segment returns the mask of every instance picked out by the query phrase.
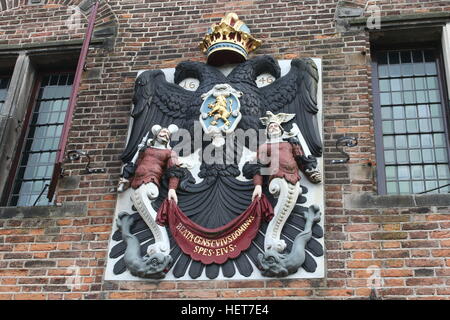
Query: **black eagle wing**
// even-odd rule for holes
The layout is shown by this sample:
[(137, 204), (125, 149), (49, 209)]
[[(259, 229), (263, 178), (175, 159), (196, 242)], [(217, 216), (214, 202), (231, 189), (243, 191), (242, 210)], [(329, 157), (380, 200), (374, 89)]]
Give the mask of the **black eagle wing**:
[(303, 59), (295, 59), (291, 61), (291, 70), (284, 76), (277, 79), (271, 84), (261, 88), (260, 91), (263, 97), (262, 102), (262, 108), (266, 111), (270, 111), (274, 113), (293, 113), (297, 116), (290, 122), (296, 122), (303, 135), (312, 154), (318, 157), (322, 156), (322, 143), (319, 131), (317, 116), (318, 111), (317, 94), (318, 90), (319, 74), (318, 69), (314, 61), (308, 57)]
[(133, 99), (134, 107), (131, 115), (134, 120), (129, 140), (121, 158), (124, 163), (131, 161), (143, 137), (150, 131), (152, 126), (156, 124), (166, 127), (175, 123), (178, 127), (185, 128), (186, 115), (192, 114), (192, 110), (188, 110), (192, 105), (191, 101), (196, 97), (195, 92), (186, 90), (176, 84), (167, 82), (164, 73), (160, 70), (152, 70), (146, 71), (139, 75), (135, 83), (135, 91)]

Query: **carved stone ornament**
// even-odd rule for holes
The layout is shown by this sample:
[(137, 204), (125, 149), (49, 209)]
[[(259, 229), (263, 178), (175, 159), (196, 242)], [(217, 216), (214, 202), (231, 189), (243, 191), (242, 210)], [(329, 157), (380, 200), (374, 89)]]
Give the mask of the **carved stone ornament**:
[[(322, 177), (323, 173), (321, 119), (321, 60), (309, 58), (277, 61), (269, 56), (260, 56), (245, 60), (233, 65), (215, 66), (199, 62), (186, 61), (179, 63), (175, 69), (149, 70), (138, 73), (135, 85), (131, 126), (127, 144), (121, 157), (123, 164), (113, 232), (110, 243), (106, 280), (137, 280), (141, 278), (173, 280), (244, 279), (261, 279), (271, 277), (306, 278), (319, 278), (324, 276), (323, 210), (324, 206)], [(247, 26), (234, 14), (229, 14), (208, 35), (204, 45), (215, 46), (216, 62), (230, 63), (226, 41), (215, 38), (214, 33), (223, 33), (231, 27), (235, 30), (233, 47), (253, 43), (254, 49), (258, 47)], [(242, 32), (239, 43), (236, 30)]]

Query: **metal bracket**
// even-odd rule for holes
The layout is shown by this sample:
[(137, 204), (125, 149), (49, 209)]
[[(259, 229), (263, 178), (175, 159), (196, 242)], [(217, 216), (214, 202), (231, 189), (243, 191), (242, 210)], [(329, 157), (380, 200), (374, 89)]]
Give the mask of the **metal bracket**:
[(107, 171), (103, 168), (91, 168), (90, 165), (91, 159), (88, 153), (83, 151), (77, 150), (71, 150), (67, 152), (67, 159), (70, 161), (74, 161), (78, 160), (83, 156), (87, 157), (88, 159), (88, 163), (86, 164), (85, 171), (86, 174), (105, 173)]
[(346, 157), (346, 159), (332, 160), (331, 159), (331, 164), (343, 164), (348, 162), (350, 158), (350, 156), (345, 152), (344, 152), (342, 148), (339, 148), (339, 144), (342, 144), (342, 146), (349, 147), (353, 147), (357, 146), (358, 142), (357, 138), (353, 137), (344, 136), (339, 138), (336, 141), (336, 149), (342, 154)]

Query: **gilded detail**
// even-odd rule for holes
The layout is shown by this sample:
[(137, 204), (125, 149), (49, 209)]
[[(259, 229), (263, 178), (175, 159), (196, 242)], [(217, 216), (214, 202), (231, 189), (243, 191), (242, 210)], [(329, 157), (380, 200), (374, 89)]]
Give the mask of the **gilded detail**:
[(212, 103), (208, 104), (208, 108), (213, 110), (207, 113), (209, 117), (213, 117), (214, 119), (211, 123), (211, 125), (217, 125), (217, 120), (222, 119), (225, 123), (225, 125), (229, 126), (231, 122), (227, 119), (231, 116), (232, 112), (232, 103), (233, 103), (232, 99), (229, 99), (229, 105), (227, 105), (227, 101), (224, 95), (219, 95), (216, 99), (215, 103)]
[(211, 32), (206, 35), (200, 45), (202, 52), (208, 55), (208, 56), (215, 51), (226, 50), (234, 51), (241, 54), (246, 60), (249, 54), (261, 46), (262, 42), (254, 38), (249, 32), (250, 31), (244, 23), (244, 22), (240, 20), (236, 13), (228, 13), (221, 21), (220, 23), (211, 25)]

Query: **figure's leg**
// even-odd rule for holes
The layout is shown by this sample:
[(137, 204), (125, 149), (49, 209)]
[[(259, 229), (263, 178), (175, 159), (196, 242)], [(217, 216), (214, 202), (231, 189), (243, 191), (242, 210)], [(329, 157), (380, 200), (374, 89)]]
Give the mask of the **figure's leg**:
[(284, 240), (280, 239), (281, 232), (296, 203), (298, 197), (301, 193), (301, 188), (299, 182), (294, 185), (281, 178), (275, 178), (270, 182), (269, 189), (270, 193), (277, 195), (278, 193), (278, 202), (274, 209), (274, 216), (270, 222), (266, 231), (265, 240), (265, 250), (274, 250), (280, 253), (286, 248), (286, 244)]
[(170, 244), (166, 228), (159, 225), (155, 222), (156, 217), (157, 213), (152, 207), (150, 199), (154, 199), (157, 198), (159, 193), (158, 188), (155, 184), (151, 183), (147, 183), (142, 185), (137, 189), (133, 192), (131, 197), (132, 201), (139, 213), (150, 229), (155, 239), (155, 243), (149, 246), (147, 250), (148, 254), (161, 253), (168, 255), (170, 251)]

